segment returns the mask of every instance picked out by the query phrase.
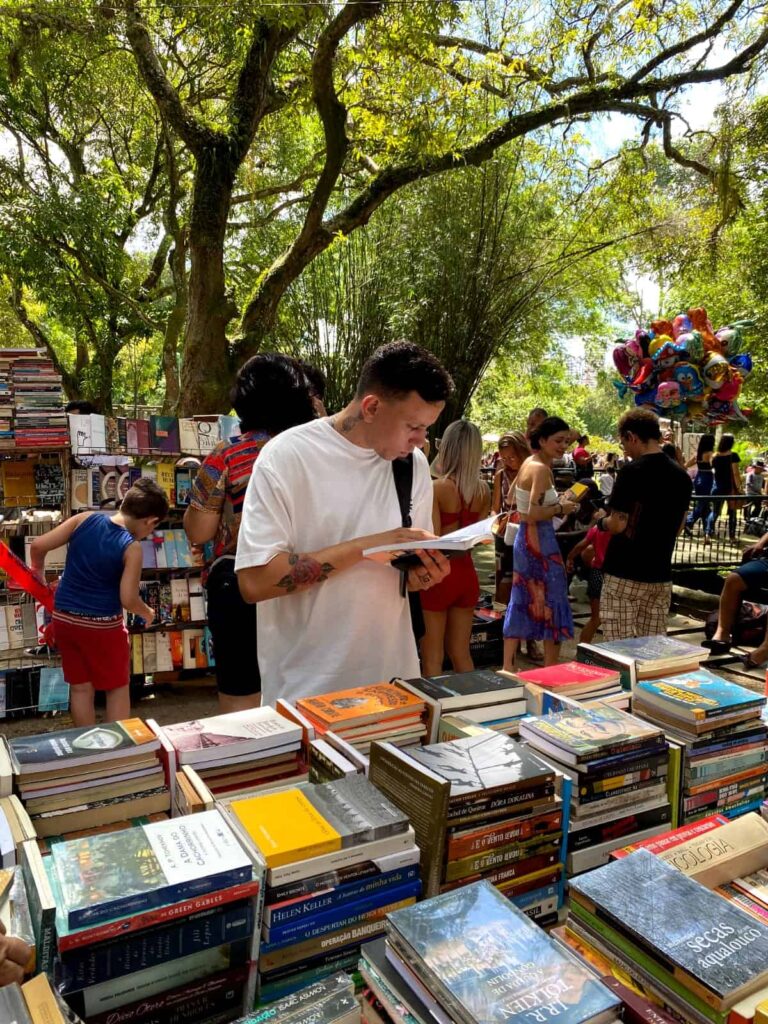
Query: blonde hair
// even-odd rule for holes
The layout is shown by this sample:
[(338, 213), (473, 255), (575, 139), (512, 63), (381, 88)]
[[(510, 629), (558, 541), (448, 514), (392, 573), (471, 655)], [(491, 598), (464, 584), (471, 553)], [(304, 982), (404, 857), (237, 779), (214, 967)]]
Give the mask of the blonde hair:
[(456, 485), (462, 501), (468, 506), (487, 492), (487, 486), (481, 478), (480, 471), (482, 456), (482, 441), (479, 429), (472, 423), (463, 419), (452, 422), (446, 429), (441, 438), (439, 453), (439, 471), (441, 477), (451, 479)]
[(514, 450), (521, 464), (532, 454), (530, 445), (527, 436), (521, 431), (513, 431), (503, 434), (500, 439), (497, 446), (500, 452), (503, 447), (512, 447)]

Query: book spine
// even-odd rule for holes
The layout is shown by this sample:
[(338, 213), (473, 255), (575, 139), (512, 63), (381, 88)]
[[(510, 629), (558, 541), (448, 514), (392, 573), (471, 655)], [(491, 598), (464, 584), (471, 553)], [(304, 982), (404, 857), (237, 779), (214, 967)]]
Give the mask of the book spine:
[(667, 773), (667, 760), (653, 768), (626, 771), (627, 773), (601, 777), (597, 780), (589, 777), (578, 778), (580, 796), (588, 796), (598, 794), (614, 795), (624, 788), (633, 785), (666, 779)]
[[(624, 753), (602, 756), (578, 764), (578, 770), (590, 775), (602, 771), (609, 772), (623, 766), (632, 759), (627, 757)], [(642, 756), (646, 758), (651, 758), (668, 756), (669, 746), (666, 742), (658, 743), (654, 746), (648, 746), (647, 741)], [(635, 752), (633, 748), (627, 748), (627, 753), (631, 754)]]
[(93, 906), (71, 909), (68, 914), (68, 926), (72, 929), (97, 924), (118, 916), (126, 916), (153, 909), (159, 905), (178, 903), (219, 889), (232, 887), (252, 880), (252, 866), (243, 866), (187, 881), (161, 887), (151, 892), (128, 896)]
[(666, 787), (666, 774), (648, 779), (631, 783), (617, 788), (583, 794), (580, 789), (578, 800), (578, 805), (593, 804), (599, 804), (610, 799), (629, 795), (635, 793), (642, 795), (644, 791), (662, 784)]
[(412, 898), (399, 905), (393, 904), (380, 908), (380, 917), (374, 920), (346, 927), (323, 936), (267, 953), (261, 952), (259, 956), (259, 970), (270, 971), (278, 967), (297, 963), (316, 956), (331, 952), (353, 944), (357, 945), (379, 935), (384, 931), (386, 915), (396, 910), (414, 904), (416, 899)]
[(650, 1001), (620, 982), (618, 978), (611, 976), (601, 977), (602, 983), (621, 999), (624, 1007), (623, 1019), (630, 1024), (678, 1024), (677, 1020), (671, 1016), (659, 1006), (654, 1006)]
[(168, 927), (149, 931), (125, 939), (121, 938), (109, 944), (90, 947), (64, 955), (57, 961), (55, 974), (58, 990), (64, 995), (140, 970), (229, 943), (250, 938), (254, 928), (253, 905), (248, 901), (231, 907), (200, 914)]
[(162, 924), (203, 911), (208, 910), (257, 895), (260, 888), (259, 882), (254, 880), (176, 903), (153, 909), (128, 917), (106, 922), (91, 928), (81, 929), (58, 937), (58, 950), (64, 953), (129, 934), (136, 931)]
[(449, 838), (447, 849), (447, 857), (448, 861), (459, 860), (490, 848), (509, 845), (514, 842), (523, 842), (537, 835), (545, 835), (551, 832), (560, 832), (562, 828), (562, 808), (518, 822), (505, 822), (492, 828), (479, 830), (468, 835)]
[(307, 958), (301, 962), (282, 965), (270, 971), (260, 970), (258, 976), (259, 1003), (282, 997), (306, 984), (310, 984), (334, 971), (356, 971), (360, 956), (359, 943)]
[(482, 790), (480, 795), (475, 791), (449, 797), (449, 818), (473, 814), (490, 808), (512, 806), (544, 798), (554, 792), (554, 774), (535, 784), (527, 784), (529, 780), (522, 780), (521, 784), (513, 788), (502, 788)]
[(298, 941), (307, 941), (328, 933), (360, 923), (367, 920), (375, 920), (382, 916), (382, 909), (398, 903), (417, 898), (421, 889), (421, 884), (418, 880), (384, 891), (369, 899), (337, 908), (328, 913), (317, 915), (313, 918), (291, 922), (280, 928), (270, 928), (265, 930), (261, 951), (267, 953)]
[(618, 819), (571, 832), (568, 836), (568, 852), (573, 852), (614, 839), (631, 836), (636, 833), (655, 826), (669, 823), (671, 819), (671, 809), (669, 804), (665, 804), (660, 807), (637, 814), (629, 814)]
[[(362, 845), (343, 848), (317, 857), (299, 861), (295, 861), (269, 869), (268, 879), (270, 886), (276, 886), (334, 870), (356, 862), (361, 855)], [(413, 844), (413, 832), (409, 831), (368, 844), (376, 847), (375, 856), (380, 856), (406, 849)]]
[(621, 776), (644, 772), (658, 773), (659, 767), (666, 767), (668, 759), (668, 752), (666, 747), (663, 752), (652, 756), (648, 756), (637, 759), (628, 758), (624, 763), (614, 763), (600, 769), (592, 770), (587, 774), (580, 777), (580, 784), (607, 782)]
[(544, 842), (539, 840), (530, 846), (517, 844), (502, 849), (487, 851), (479, 856), (446, 863), (445, 880), (450, 881), (519, 862), (518, 875), (539, 869), (535, 867), (524, 867), (532, 861), (537, 862), (539, 867), (555, 863), (559, 855), (560, 834), (555, 834)]
[(213, 975), (198, 982), (191, 983), (183, 989), (174, 989), (88, 1018), (90, 1024), (187, 1024), (191, 1020), (218, 1020), (226, 1014), (228, 1019), (242, 1010), (242, 992), (249, 975), (249, 967), (245, 965)]
[(522, 790), (516, 793), (496, 798), (478, 799), (472, 804), (467, 803), (457, 806), (449, 805), (448, 817), (447, 822), (449, 827), (459, 825), (463, 822), (469, 823), (474, 819), (490, 815), (516, 811), (521, 814), (526, 812), (531, 813), (538, 807), (546, 803), (552, 803), (551, 799), (555, 794), (554, 783), (538, 789)]
[(330, 889), (368, 878), (379, 877), (382, 873), (375, 860), (369, 860), (278, 886), (267, 885), (265, 891), (265, 902), (267, 907), (303, 897), (309, 897), (323, 889)]
[(358, 882), (336, 888), (309, 898), (291, 902), (283, 906), (267, 907), (265, 913), (265, 924), (270, 928), (326, 912), (337, 906), (345, 906), (379, 891), (396, 887), (418, 878), (418, 866), (414, 864), (408, 867), (370, 877)]

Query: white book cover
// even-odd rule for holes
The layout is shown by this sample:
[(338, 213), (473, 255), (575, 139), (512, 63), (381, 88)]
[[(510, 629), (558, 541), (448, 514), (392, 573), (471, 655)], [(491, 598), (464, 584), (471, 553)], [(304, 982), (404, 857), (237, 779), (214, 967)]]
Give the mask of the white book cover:
[(299, 746), (303, 733), (300, 727), (277, 713), (272, 707), (265, 706), (258, 708), (165, 726), (163, 731), (177, 751), (180, 763), (195, 763), (220, 758), (224, 753), (233, 754), (269, 749), (293, 741)]
[(10, 637), (6, 615), (4, 610), (0, 608), (0, 651), (6, 651), (10, 649)]
[(5, 605), (5, 615), (8, 631), (10, 649), (19, 649), (24, 647), (24, 633), (23, 618), (21, 606), (17, 605)]
[(173, 672), (173, 667), (171, 641), (170, 633), (164, 632), (157, 632), (156, 637), (156, 672)]
[(491, 516), (486, 519), (450, 533), (433, 539), (403, 542), (396, 546), (382, 545), (363, 550), (363, 556), (376, 561), (388, 562), (401, 553), (418, 550), (438, 550), (452, 552), (460, 552), (467, 551), (479, 544), (490, 543), (493, 539), (491, 527), (497, 516)]
[(219, 428), (218, 416), (198, 416), (194, 417), (198, 436), (198, 446), (200, 455), (203, 459), (214, 449), (221, 439)]
[(74, 511), (90, 508), (91, 503), (91, 470), (87, 467), (74, 467), (71, 472), (71, 506)]
[(89, 454), (92, 452), (91, 431), (91, 418), (89, 415), (77, 414), (68, 414), (71, 447), (73, 456), (83, 453)]
[(157, 634), (153, 633), (145, 633), (141, 635), (143, 650), (143, 656), (144, 672), (147, 674), (152, 674), (158, 671), (157, 666)]
[(197, 425), (194, 419), (190, 418), (179, 418), (179, 428), (180, 450), (183, 454), (200, 455)]
[(187, 581), (188, 585), (190, 606), (191, 621), (195, 622), (202, 621), (206, 618), (206, 613), (205, 598), (201, 576), (190, 576)]

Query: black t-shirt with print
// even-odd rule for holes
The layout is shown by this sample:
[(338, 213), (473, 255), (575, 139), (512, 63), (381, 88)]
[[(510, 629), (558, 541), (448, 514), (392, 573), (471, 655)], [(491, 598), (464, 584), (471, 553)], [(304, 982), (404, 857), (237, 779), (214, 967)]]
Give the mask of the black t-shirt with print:
[(623, 467), (618, 474), (609, 502), (611, 509), (628, 515), (626, 531), (611, 537), (603, 567), (604, 573), (624, 579), (646, 582), (668, 582), (671, 578), (671, 561), (677, 535), (692, 492), (692, 482), (686, 471), (662, 452), (642, 456)]

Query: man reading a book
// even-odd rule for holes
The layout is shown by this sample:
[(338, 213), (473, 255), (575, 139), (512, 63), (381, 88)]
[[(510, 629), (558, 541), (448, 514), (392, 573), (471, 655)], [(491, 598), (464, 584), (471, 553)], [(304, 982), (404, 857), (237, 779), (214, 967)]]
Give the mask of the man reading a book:
[(692, 482), (685, 470), (662, 453), (659, 420), (649, 409), (635, 409), (623, 414), (618, 426), (620, 442), (625, 454), (633, 460), (619, 471), (609, 500), (609, 513), (597, 521), (598, 528), (613, 534), (603, 565), (604, 580), (601, 598), (601, 614), (603, 637), (607, 641), (641, 636), (665, 634), (672, 593), (671, 564), (676, 538), (683, 528), (692, 491)]
[[(400, 677), (419, 676), (419, 664), (408, 603), (395, 568), (362, 557), (366, 548), (432, 538), (432, 489), (427, 461), (421, 450), (428, 428), (437, 420), (453, 387), (450, 376), (434, 356), (418, 346), (401, 341), (380, 347), (364, 365), (354, 399), (339, 414), (288, 430), (267, 443), (253, 471), (245, 497), (236, 560), (239, 587), (246, 602), (262, 602), (258, 618), (258, 652), (265, 703), (281, 696), (290, 699)], [(419, 565), (407, 572), (407, 586), (412, 591), (427, 590), (442, 580), (451, 569), (441, 552), (419, 550)], [(393, 460), (412, 458), (410, 527), (404, 526), (393, 470)]]

